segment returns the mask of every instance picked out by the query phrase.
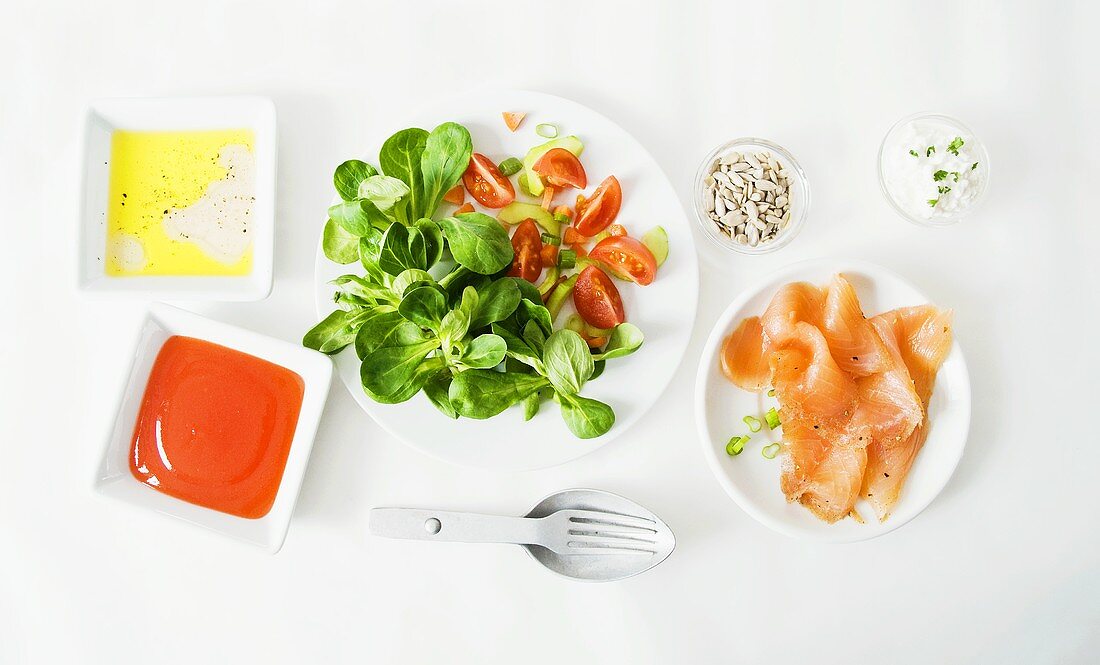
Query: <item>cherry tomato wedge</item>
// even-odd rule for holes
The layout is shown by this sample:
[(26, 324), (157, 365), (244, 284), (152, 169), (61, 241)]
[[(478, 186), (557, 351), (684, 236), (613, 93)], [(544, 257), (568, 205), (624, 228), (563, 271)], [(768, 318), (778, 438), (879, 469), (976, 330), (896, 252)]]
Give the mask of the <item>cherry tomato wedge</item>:
[(506, 125), (510, 131), (515, 132), (527, 114), (524, 112), (502, 112), (502, 117)]
[(566, 227), (563, 237), (563, 242), (567, 244), (575, 244), (587, 242), (588, 238), (579, 233), (574, 227)]
[(590, 325), (600, 328), (612, 328), (625, 321), (625, 314), (620, 294), (610, 277), (596, 266), (588, 266), (580, 273), (573, 291), (573, 301), (579, 315)]
[(515, 192), (512, 184), (506, 177), (502, 175), (496, 165), (485, 156), (479, 153), (473, 153), (469, 165), (462, 178), (466, 188), (473, 198), (486, 207), (495, 209), (504, 207), (515, 199)]
[(578, 202), (575, 225), (580, 233), (587, 236), (593, 236), (603, 230), (614, 221), (620, 209), (622, 200), (622, 191), (618, 181), (614, 176), (610, 176), (600, 184), (591, 197)]
[(541, 258), (541, 265), (544, 267), (551, 267), (557, 265), (559, 249), (559, 247), (551, 244), (544, 244), (540, 252)]
[(469, 202), (465, 202), (454, 211), (454, 215), (460, 214), (474, 212), (474, 207)]
[(533, 219), (526, 219), (518, 225), (511, 239), (514, 255), (513, 263), (508, 273), (509, 276), (519, 277), (533, 283), (537, 281), (542, 271), (542, 247), (541, 233)]
[(584, 169), (577, 157), (568, 150), (561, 148), (555, 148), (548, 151), (535, 162), (532, 168), (548, 184), (557, 188), (572, 187), (579, 189), (587, 188), (587, 177)]
[(628, 233), (625, 227), (620, 224), (615, 223), (608, 226), (605, 231), (609, 236), (627, 236)]
[(465, 199), (465, 194), (461, 185), (456, 185), (444, 195), (443, 199), (444, 201), (455, 205), (459, 205), (463, 203)]
[(623, 276), (640, 285), (647, 285), (653, 282), (656, 275), (657, 265), (656, 259), (650, 250), (638, 240), (625, 236), (610, 236), (596, 244), (589, 253), (590, 257), (603, 263), (615, 274)]

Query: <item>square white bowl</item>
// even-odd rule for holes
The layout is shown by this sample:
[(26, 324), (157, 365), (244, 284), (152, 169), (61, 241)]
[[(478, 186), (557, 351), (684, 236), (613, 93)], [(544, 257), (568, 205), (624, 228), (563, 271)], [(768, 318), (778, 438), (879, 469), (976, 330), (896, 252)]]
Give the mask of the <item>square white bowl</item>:
[[(224, 97), (133, 98), (104, 99), (91, 102), (85, 118), (78, 282), (81, 290), (97, 295), (157, 299), (237, 301), (262, 300), (270, 293), (273, 276), (275, 221), (276, 154), (276, 117), (274, 104), (270, 99), (256, 96), (228, 96)], [(108, 198), (112, 132), (116, 130), (156, 131), (182, 131), (249, 128), (255, 135), (255, 200), (252, 212), (253, 234), (253, 265), (251, 274), (236, 276), (108, 276), (105, 270)]]
[[(143, 325), (127, 382), (95, 481), (95, 490), (101, 494), (157, 511), (262, 547), (274, 554), (281, 548), (301, 486), (314, 439), (329, 389), (333, 367), (327, 356), (303, 347), (209, 319), (187, 311), (165, 305), (154, 305)], [(296, 372), (304, 382), (303, 401), (280, 485), (272, 509), (260, 519), (242, 518), (186, 502), (146, 486), (133, 477), (129, 467), (129, 456), (135, 424), (153, 364), (165, 341), (173, 335), (181, 335), (205, 340), (255, 356)]]

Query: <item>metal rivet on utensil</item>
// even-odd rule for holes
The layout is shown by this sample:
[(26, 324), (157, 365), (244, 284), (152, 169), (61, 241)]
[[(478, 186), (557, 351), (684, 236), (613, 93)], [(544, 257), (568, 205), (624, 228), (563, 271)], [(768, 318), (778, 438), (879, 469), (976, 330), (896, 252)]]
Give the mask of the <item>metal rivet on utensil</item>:
[(426, 520), (424, 526), (426, 531), (430, 534), (438, 534), (441, 530), (441, 521), (435, 518), (431, 518)]

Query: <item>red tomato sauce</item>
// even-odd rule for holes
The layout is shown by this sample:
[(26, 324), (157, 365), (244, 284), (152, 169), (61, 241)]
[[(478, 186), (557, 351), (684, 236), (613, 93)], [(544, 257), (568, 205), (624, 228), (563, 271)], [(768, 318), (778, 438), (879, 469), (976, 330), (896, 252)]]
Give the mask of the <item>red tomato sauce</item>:
[(139, 481), (166, 494), (191, 503), (241, 517), (255, 519), (265, 516), (273, 505), (286, 463), (303, 400), (304, 382), (296, 372), (256, 357), (203, 340), (175, 335), (165, 342), (153, 365), (134, 430), (130, 458), (130, 471)]

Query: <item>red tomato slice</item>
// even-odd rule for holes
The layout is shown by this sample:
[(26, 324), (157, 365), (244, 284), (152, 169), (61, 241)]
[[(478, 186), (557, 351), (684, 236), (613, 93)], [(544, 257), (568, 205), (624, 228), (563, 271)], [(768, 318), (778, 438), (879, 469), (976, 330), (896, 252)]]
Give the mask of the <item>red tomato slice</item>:
[(456, 185), (444, 195), (443, 200), (446, 202), (456, 205), (461, 205), (465, 199), (465, 194), (461, 185)]
[(580, 233), (587, 236), (596, 235), (614, 221), (621, 207), (622, 193), (618, 180), (614, 176), (610, 176), (600, 184), (591, 197), (578, 202), (575, 226)]
[(567, 244), (578, 244), (587, 242), (588, 238), (579, 233), (574, 227), (566, 227), (564, 231), (563, 242)]
[(559, 247), (551, 244), (545, 244), (541, 250), (541, 263), (543, 267), (551, 267), (557, 265)]
[(474, 207), (469, 202), (465, 202), (458, 208), (454, 212), (455, 215), (460, 214), (474, 212)]
[(515, 199), (515, 191), (510, 181), (502, 175), (496, 165), (482, 154), (474, 153), (471, 157), (470, 163), (462, 178), (466, 188), (473, 198), (486, 207), (495, 209), (504, 207)]
[(587, 187), (587, 177), (584, 169), (580, 162), (574, 154), (562, 148), (555, 148), (548, 151), (533, 164), (533, 170), (540, 175), (545, 182), (557, 188), (568, 187), (583, 189)]
[(542, 248), (541, 233), (535, 222), (531, 219), (527, 219), (519, 224), (511, 240), (514, 252), (514, 259), (508, 275), (521, 278), (533, 283), (537, 281), (542, 271), (542, 259), (541, 254)]
[(610, 236), (596, 244), (589, 253), (590, 257), (603, 263), (615, 274), (624, 276), (642, 286), (652, 283), (656, 275), (657, 265), (655, 257), (647, 247), (636, 239), (625, 236)]
[(605, 231), (610, 236), (625, 236), (629, 235), (627, 231), (624, 226), (620, 224), (615, 223), (608, 226)]
[(598, 328), (612, 328), (625, 321), (625, 313), (620, 295), (611, 278), (596, 266), (588, 266), (580, 274), (573, 290), (573, 301), (578, 313), (589, 324)]
[(506, 125), (510, 131), (515, 132), (525, 117), (526, 116), (526, 112), (502, 112), (502, 117)]

